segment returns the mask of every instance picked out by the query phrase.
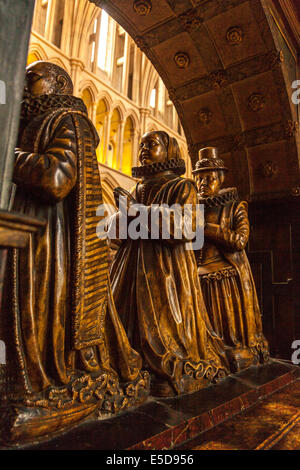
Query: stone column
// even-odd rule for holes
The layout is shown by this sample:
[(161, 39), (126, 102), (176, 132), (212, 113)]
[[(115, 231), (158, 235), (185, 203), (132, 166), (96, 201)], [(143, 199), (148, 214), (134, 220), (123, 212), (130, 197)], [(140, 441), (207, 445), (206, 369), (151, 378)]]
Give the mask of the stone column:
[(142, 136), (146, 131), (146, 128), (147, 118), (150, 116), (151, 112), (149, 108), (140, 108), (141, 124), (141, 132)]
[(0, 44), (0, 61), (1, 65), (0, 74), (0, 127), (1, 131), (0, 146), (0, 208), (7, 209), (10, 197), (13, 166), (15, 158), (14, 153), (18, 133), (20, 110), (20, 105), (23, 93), (26, 62), (34, 5), (34, 0), (0, 0), (1, 39)]
[(71, 58), (70, 60), (71, 70), (71, 77), (73, 82), (74, 90), (73, 95), (78, 96), (79, 94), (79, 78), (80, 72), (81, 72), (85, 69), (83, 62), (80, 60), (75, 58)]
[(135, 129), (134, 129), (131, 134), (132, 144), (132, 166), (137, 166), (138, 164), (138, 150), (139, 138), (138, 131)]
[(112, 113), (110, 112), (108, 112), (105, 117), (104, 122), (104, 128), (103, 132), (104, 140), (103, 147), (104, 163), (107, 164), (107, 158), (109, 141), (111, 125), (111, 121)]
[(125, 120), (121, 121), (120, 122), (118, 130), (118, 133), (117, 150), (116, 149), (117, 155), (117, 169), (122, 170), (123, 150), (124, 136)]
[(98, 103), (96, 103), (98, 102), (92, 104), (91, 118), (91, 120), (95, 126), (96, 124), (97, 109)]

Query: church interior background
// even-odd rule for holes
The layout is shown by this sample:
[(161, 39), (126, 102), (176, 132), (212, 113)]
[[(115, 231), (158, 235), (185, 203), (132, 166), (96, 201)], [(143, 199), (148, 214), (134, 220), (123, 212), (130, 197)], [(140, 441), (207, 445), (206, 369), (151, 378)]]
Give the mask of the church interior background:
[[(271, 356), (290, 364), (293, 341), (300, 339), (300, 232), (299, 209), (300, 194), (299, 163), (300, 142), (299, 131), (299, 105), (291, 99), (299, 75), (300, 29), (300, 4), (298, 0), (161, 0), (35, 0), (22, 0), (17, 10), (6, 0), (0, 0), (0, 22), (5, 18), (7, 31), (0, 27), (0, 56), (4, 56), (5, 72), (4, 79), (19, 91), (12, 93), (7, 89), (6, 101), (10, 107), (9, 113), (0, 108), (0, 120), (3, 131), (0, 144), (1, 160), (1, 210), (8, 211), (14, 146), (17, 134), (19, 106), (16, 99), (22, 95), (24, 67), (38, 60), (50, 61), (64, 68), (73, 79), (75, 96), (82, 98), (100, 138), (97, 154), (104, 201), (114, 205), (113, 189), (119, 185), (128, 190), (137, 182), (131, 175), (131, 166), (137, 166), (139, 138), (147, 131), (164, 130), (178, 141), (182, 156), (186, 163), (186, 176), (191, 178), (200, 148), (214, 145), (230, 171), (228, 185), (237, 187), (241, 197), (248, 202), (251, 233), (247, 251), (257, 290), (265, 335), (269, 343)], [(0, 299), (5, 269), (6, 248), (0, 234), (1, 250)], [(1, 40), (10, 32), (15, 35), (18, 46), (17, 59), (14, 47)], [(5, 221), (3, 227), (7, 228), (13, 221)]]

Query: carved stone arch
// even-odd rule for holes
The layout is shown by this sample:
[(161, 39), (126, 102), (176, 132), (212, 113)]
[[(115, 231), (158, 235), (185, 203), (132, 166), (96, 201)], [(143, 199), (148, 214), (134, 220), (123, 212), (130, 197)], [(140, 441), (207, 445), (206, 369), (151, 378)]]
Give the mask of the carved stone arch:
[(88, 80), (83, 80), (79, 85), (79, 93), (81, 93), (85, 90), (87, 89), (90, 93), (92, 98), (93, 103), (97, 102), (98, 89), (97, 88), (95, 84), (92, 80), (90, 80), (86, 79)]
[[(225, 2), (217, 0), (176, 2), (168, 0), (152, 0), (150, 9), (141, 13), (132, 10), (133, 0), (89, 0), (107, 11), (130, 35), (152, 63), (165, 85), (174, 104), (184, 130), (193, 164), (198, 160), (198, 149), (207, 146), (217, 146), (220, 154), (232, 171), (232, 175), (242, 197), (252, 201), (273, 197), (289, 196), (292, 188), (299, 186), (299, 166), (297, 108), (291, 101), (291, 89), (290, 72), (297, 76), (297, 40), (293, 31), (288, 46), (284, 34), (276, 25), (266, 2), (261, 0)], [(285, 183), (283, 187), (281, 178), (267, 180), (259, 168), (262, 154), (267, 162), (271, 157), (279, 167)], [(151, 83), (150, 79), (147, 90), (149, 97)]]
[(48, 59), (48, 57), (44, 49), (40, 44), (36, 43), (33, 43), (29, 45), (28, 56), (31, 54), (33, 54), (37, 56), (39, 61), (40, 60), (47, 61)]
[(132, 120), (134, 129), (136, 132), (140, 132), (140, 120), (135, 110), (131, 109), (129, 110), (128, 110), (124, 118), (125, 120), (126, 121), (129, 117)]
[(96, 100), (97, 104), (102, 100), (104, 101), (107, 108), (108, 113), (112, 111), (113, 107), (113, 100), (108, 92), (101, 90), (96, 97)]
[(112, 108), (112, 113), (116, 108), (119, 112), (120, 116), (120, 120), (123, 121), (125, 120), (126, 112), (126, 111), (125, 107), (123, 103), (119, 101), (115, 102), (114, 101)]

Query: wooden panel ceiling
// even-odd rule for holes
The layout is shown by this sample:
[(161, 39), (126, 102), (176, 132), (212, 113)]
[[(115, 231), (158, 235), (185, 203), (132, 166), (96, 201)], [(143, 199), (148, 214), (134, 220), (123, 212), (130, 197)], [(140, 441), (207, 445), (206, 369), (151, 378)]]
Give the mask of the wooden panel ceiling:
[(250, 200), (300, 195), (298, 148), (299, 144), (297, 107), (291, 102), (291, 76), (297, 73), (297, 51), (289, 49), (290, 44), (284, 30), (276, 16), (276, 9), (272, 1), (246, 0), (90, 0), (106, 10), (135, 40), (137, 44), (153, 63), (168, 89), (184, 128), (193, 165), (197, 159), (198, 149), (208, 145), (217, 146), (222, 156), (232, 170), (231, 181), (235, 181), (243, 197)]

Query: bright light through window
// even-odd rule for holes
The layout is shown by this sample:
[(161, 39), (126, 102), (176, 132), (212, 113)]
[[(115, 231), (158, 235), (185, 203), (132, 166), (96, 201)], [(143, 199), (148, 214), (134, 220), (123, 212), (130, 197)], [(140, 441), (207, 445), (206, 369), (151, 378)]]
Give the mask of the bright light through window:
[(92, 48), (91, 61), (93, 64), (95, 57), (95, 42), (92, 43)]
[(108, 30), (108, 14), (103, 10), (102, 9), (101, 20), (100, 29), (99, 46), (97, 63), (98, 67), (102, 69), (102, 70), (106, 70), (106, 54), (107, 50)]
[(150, 107), (154, 109), (155, 109), (156, 105), (156, 89), (154, 89), (156, 88), (152, 89), (150, 99)]

